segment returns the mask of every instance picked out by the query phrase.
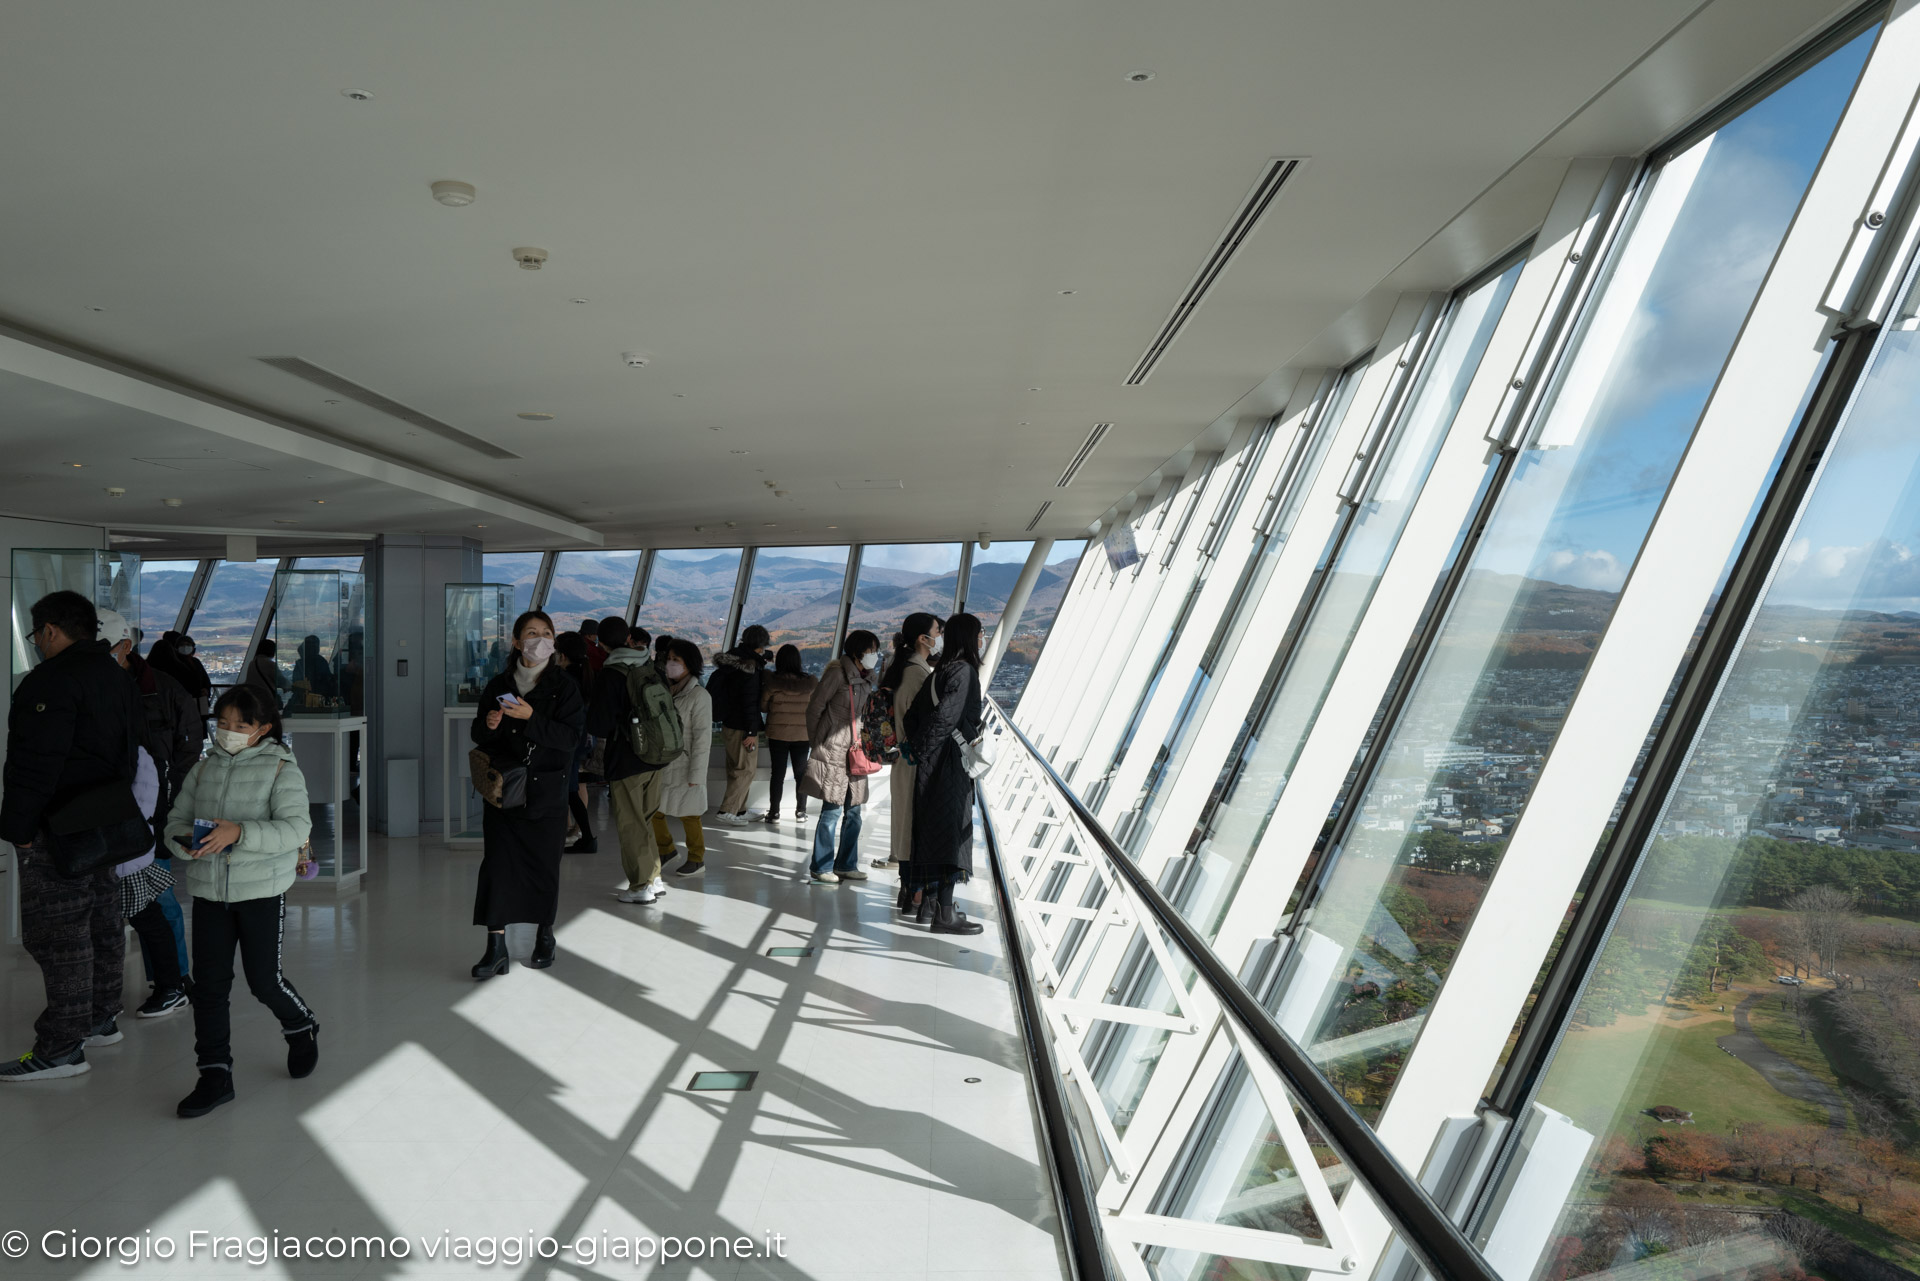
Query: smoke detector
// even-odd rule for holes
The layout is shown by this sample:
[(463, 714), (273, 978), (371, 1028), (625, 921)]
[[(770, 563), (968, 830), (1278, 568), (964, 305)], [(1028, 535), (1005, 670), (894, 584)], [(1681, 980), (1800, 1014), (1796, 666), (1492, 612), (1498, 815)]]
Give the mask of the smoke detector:
[[(463, 207), (472, 204), (477, 194), (475, 187), (468, 183), (455, 180), (436, 180), (429, 185), (433, 197), (437, 202), (450, 207)], [(516, 255), (523, 251), (516, 250)]]
[(647, 366), (650, 362), (650, 357), (644, 353), (638, 352), (627, 352), (622, 355), (623, 362), (629, 367), (638, 368)]
[(512, 256), (523, 270), (535, 271), (540, 270), (549, 257), (549, 253), (545, 249), (536, 247), (517, 247), (512, 250)]
[(978, 534), (977, 545), (980, 550), (988, 550), (991, 546), (991, 539), (989, 534), (983, 531)]
[(183, 506), (183, 499), (174, 497), (172, 498), (164, 498), (161, 500), (164, 506), (171, 508), (178, 508)]
[(127, 491), (122, 487), (107, 487), (104, 492), (111, 498), (117, 498), (124, 497)]

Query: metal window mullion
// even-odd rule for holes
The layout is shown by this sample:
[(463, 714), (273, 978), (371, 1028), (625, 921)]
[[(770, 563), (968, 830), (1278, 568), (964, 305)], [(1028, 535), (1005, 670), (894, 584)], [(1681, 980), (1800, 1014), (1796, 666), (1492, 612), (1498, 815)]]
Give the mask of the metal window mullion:
[(546, 600), (550, 591), (559, 553), (555, 551), (548, 551), (541, 554), (542, 558), (536, 574), (529, 605), (530, 610), (544, 610)]
[(1041, 708), (1038, 724), (1044, 733), (1044, 743), (1051, 752), (1061, 747), (1070, 723), (1074, 705), (1087, 689), (1095, 673), (1103, 669), (1114, 647), (1105, 644), (1106, 640), (1116, 635), (1136, 585), (1130, 576), (1122, 574), (1115, 577), (1098, 600), (1098, 607), (1087, 624), (1071, 636), (1077, 651), (1052, 684), (1047, 703)]
[(245, 683), (268, 627), (274, 618), (283, 581), (283, 577), (293, 564), (293, 557), (281, 557), (276, 563), (275, 569), (259, 611), (240, 670), (240, 678), (235, 684)]
[(950, 613), (957, 614), (967, 612), (967, 605), (973, 559), (974, 544), (971, 539), (961, 543), (960, 557), (956, 572), (955, 592)]
[(1437, 292), (1431, 294), (1414, 333), (1396, 362), (1388, 385), (1355, 452), (1339, 490), (1339, 497), (1350, 505), (1357, 505), (1368, 476), (1389, 451), (1387, 447), (1404, 416), (1409, 395), (1427, 358), (1438, 345), (1434, 340), (1443, 327), (1451, 302), (1448, 295)]
[(737, 635), (757, 556), (758, 547), (743, 547), (734, 587), (730, 599), (720, 647), (723, 652), (732, 649), (737, 642)]
[(176, 618), (173, 630), (182, 634), (189, 634), (192, 617), (199, 608), (219, 558), (206, 558), (199, 561), (191, 578)]
[[(857, 587), (864, 544), (852, 544), (848, 548), (842, 591), (836, 616), (835, 632), (829, 658), (840, 653), (849, 627), (850, 613)], [(892, 651), (887, 638), (882, 637), (883, 653)]]
[[(1145, 680), (1137, 668), (1129, 674), (1130, 660), (1137, 650), (1146, 649), (1150, 655), (1152, 647), (1139, 645), (1140, 638), (1155, 605), (1167, 592), (1168, 575), (1159, 571), (1146, 578), (1127, 578), (1126, 597), (1109, 630), (1101, 636), (1092, 661), (1082, 665), (1088, 671), (1080, 692), (1068, 705), (1068, 721), (1059, 739), (1069, 759), (1079, 760), (1102, 712), (1112, 702), (1129, 703)], [(1076, 783), (1086, 781), (1076, 774)]]
[(639, 612), (644, 603), (647, 590), (654, 570), (658, 549), (649, 548), (643, 550), (636, 566), (636, 572), (630, 593), (626, 615), (626, 619), (630, 625), (637, 623)]

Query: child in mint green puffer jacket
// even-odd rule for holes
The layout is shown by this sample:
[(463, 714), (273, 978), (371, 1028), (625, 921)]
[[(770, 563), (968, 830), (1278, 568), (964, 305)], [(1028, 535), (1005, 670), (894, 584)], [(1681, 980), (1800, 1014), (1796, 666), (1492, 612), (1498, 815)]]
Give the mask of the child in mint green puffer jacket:
[[(280, 1020), (288, 1046), (288, 1070), (295, 1078), (309, 1076), (317, 1062), (317, 1020), (281, 970), (281, 948), (286, 892), (294, 879), (312, 825), (306, 783), (292, 751), (285, 745), (277, 700), (256, 686), (230, 689), (216, 704), (215, 745), (188, 775), (170, 811), (164, 838), (174, 855), (177, 879), (192, 895), (192, 1001), (200, 1082), (177, 1110), (182, 1117), (200, 1116), (233, 1099), (230, 1006), (234, 954), (237, 947), (249, 988)], [(195, 843), (195, 820), (213, 824), (213, 830)]]

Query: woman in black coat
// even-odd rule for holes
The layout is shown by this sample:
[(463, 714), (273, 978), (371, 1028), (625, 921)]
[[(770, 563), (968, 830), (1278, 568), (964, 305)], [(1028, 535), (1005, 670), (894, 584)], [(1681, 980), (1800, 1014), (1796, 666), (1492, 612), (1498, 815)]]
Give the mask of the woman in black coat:
[(507, 972), (506, 925), (517, 921), (537, 924), (536, 943), (528, 964), (537, 969), (553, 964), (559, 876), (568, 814), (566, 790), (570, 765), (584, 725), (585, 708), (578, 683), (554, 660), (555, 631), (545, 612), (529, 611), (515, 620), (515, 646), (507, 669), (494, 677), (483, 690), (470, 737), (500, 772), (527, 766), (525, 804), (508, 809), (486, 804), (483, 817), (483, 856), (476, 889), (474, 922), (487, 928), (487, 951), (471, 973), (480, 980)]
[(978, 934), (984, 927), (953, 908), (954, 884), (970, 879), (972, 870), (974, 782), (966, 773), (957, 739), (970, 742), (981, 735), (984, 725), (980, 678), (982, 625), (976, 616), (954, 614), (943, 627), (944, 651), (931, 676), (926, 679), (907, 714), (906, 722), (916, 766), (911, 867), (922, 894), (917, 920), (939, 933)]

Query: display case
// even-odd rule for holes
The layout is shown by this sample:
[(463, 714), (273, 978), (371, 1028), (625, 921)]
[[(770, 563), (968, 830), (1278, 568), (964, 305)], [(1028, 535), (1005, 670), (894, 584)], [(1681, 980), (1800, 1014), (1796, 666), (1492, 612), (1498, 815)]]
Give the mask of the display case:
[(365, 714), (366, 663), (371, 647), (366, 631), (366, 600), (362, 573), (329, 569), (289, 569), (276, 576), (273, 633), (276, 651), (273, 657), (287, 716), (357, 717)]
[(41, 659), (32, 642), (31, 606), (42, 597), (56, 590), (74, 590), (91, 600), (97, 608), (113, 608), (137, 627), (140, 619), (140, 558), (137, 554), (97, 549), (14, 549), (11, 560), (11, 675), (13, 688)]
[(511, 646), (510, 631), (514, 615), (515, 587), (511, 584), (479, 583), (454, 583), (445, 586), (446, 646), (444, 669), (444, 708), (473, 708), (490, 678), (504, 669)]

